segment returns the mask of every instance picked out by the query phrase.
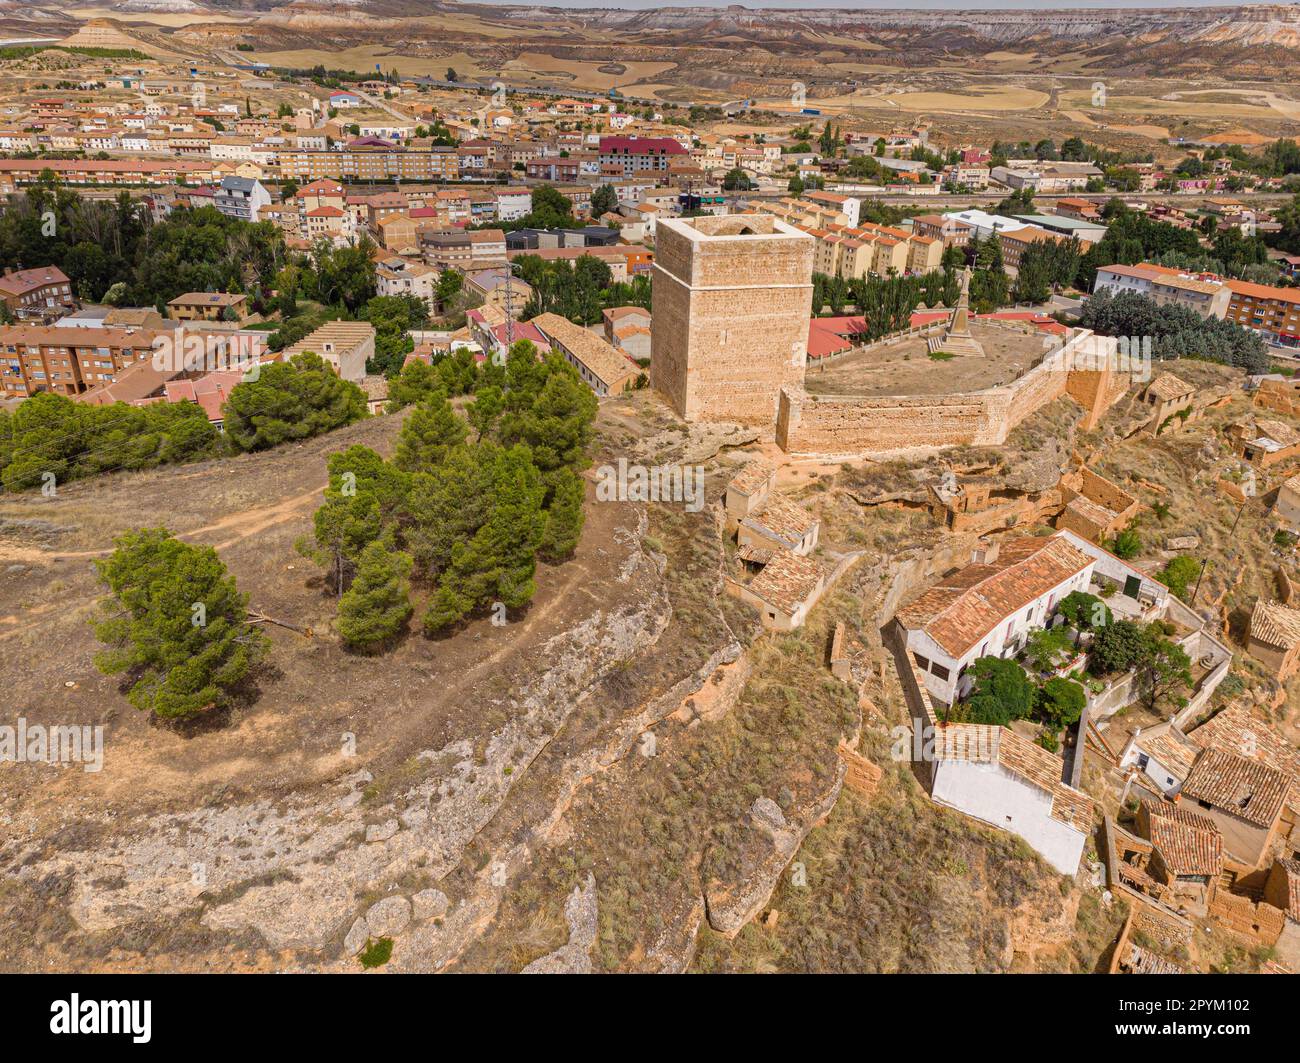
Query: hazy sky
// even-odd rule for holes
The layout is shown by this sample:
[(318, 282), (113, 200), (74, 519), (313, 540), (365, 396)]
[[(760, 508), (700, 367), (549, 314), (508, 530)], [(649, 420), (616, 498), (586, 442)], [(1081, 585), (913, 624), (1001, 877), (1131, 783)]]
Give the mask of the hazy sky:
[[(874, 9), (913, 9), (936, 10), (1096, 8), (1219, 7), (1249, 6), (1229, 0), (1073, 0), (929, 0), (839, 0), (747, 0), (742, 6), (750, 8), (776, 8), (793, 9), (806, 8), (867, 10)], [(557, 0), (547, 3), (536, 0), (473, 0), (477, 2), (523, 4), (564, 8), (597, 8), (642, 9), (661, 7), (726, 7), (724, 0), (622, 0), (616, 3), (609, 0)], [(1270, 0), (1256, 0), (1264, 4)]]

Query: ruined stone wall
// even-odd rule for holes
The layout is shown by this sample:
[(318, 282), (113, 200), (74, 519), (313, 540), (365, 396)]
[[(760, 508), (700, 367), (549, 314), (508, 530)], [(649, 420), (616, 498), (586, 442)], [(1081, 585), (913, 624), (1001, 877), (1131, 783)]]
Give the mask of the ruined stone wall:
[(1041, 363), (1009, 385), (969, 393), (927, 396), (845, 396), (810, 395), (801, 386), (782, 389), (777, 421), (777, 443), (787, 451), (833, 453), (881, 452), (926, 446), (1001, 444), (1016, 425), (1046, 404), (1067, 393), (1085, 405), (1085, 421), (1093, 421), (1128, 388), (1129, 375), (1105, 370), (1074, 368), (1075, 349), (1095, 342), (1089, 333), (1080, 333), (1065, 347), (1046, 356)]
[[(811, 315), (813, 238), (767, 219), (738, 216), (724, 219), (669, 220), (657, 230), (655, 268), (652, 281), (654, 306), (651, 383), (686, 420), (718, 420), (771, 425), (777, 416), (778, 395), (783, 387), (801, 385), (805, 369), (808, 322)], [(718, 228), (722, 221), (745, 223)]]
[(1207, 905), (1208, 912), (1218, 923), (1235, 932), (1269, 946), (1277, 942), (1285, 923), (1285, 912), (1262, 901), (1257, 903), (1244, 896), (1239, 896), (1222, 889), (1217, 889)]

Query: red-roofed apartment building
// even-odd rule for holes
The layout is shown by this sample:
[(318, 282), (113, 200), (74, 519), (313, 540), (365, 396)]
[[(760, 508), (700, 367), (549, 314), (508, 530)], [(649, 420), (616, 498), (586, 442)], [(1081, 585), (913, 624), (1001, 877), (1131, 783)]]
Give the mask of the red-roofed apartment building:
[(45, 317), (76, 308), (76, 300), (71, 291), (69, 278), (56, 266), (46, 266), (32, 269), (9, 271), (0, 276), (0, 297), (17, 318), (30, 317)]
[(667, 171), (674, 157), (686, 157), (688, 153), (681, 143), (671, 137), (657, 138), (640, 138), (633, 136), (606, 136), (599, 139), (599, 162), (603, 172), (608, 173), (607, 167), (615, 168), (626, 177), (631, 177), (647, 171)]

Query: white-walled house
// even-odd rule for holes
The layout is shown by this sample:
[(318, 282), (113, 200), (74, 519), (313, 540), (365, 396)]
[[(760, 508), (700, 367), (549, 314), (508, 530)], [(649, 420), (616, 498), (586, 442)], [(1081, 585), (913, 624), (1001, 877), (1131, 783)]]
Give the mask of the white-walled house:
[[(912, 757), (926, 778), (932, 800), (1020, 837), (1060, 874), (1075, 875), (1092, 826), (1095, 808), (1090, 797), (1065, 782), (1063, 759), (1008, 728), (981, 724), (940, 722), (923, 673), (911, 659), (900, 661), (900, 677), (903, 682), (914, 729)], [(898, 624), (890, 637), (899, 639), (895, 650), (901, 650), (902, 627)]]
[(1090, 798), (1061, 781), (1062, 759), (1008, 728), (983, 725), (958, 724), (937, 726), (932, 771), (931, 797), (936, 801), (1022, 838), (1060, 874), (1075, 875), (1092, 824), (1093, 806)]
[(986, 656), (1013, 657), (1022, 650), (1030, 633), (1046, 626), (1058, 603), (1072, 591), (1087, 591), (1096, 559), (1077, 547), (1064, 532), (1046, 537), (1021, 537), (980, 547), (973, 563), (947, 577), (898, 610), (896, 618), (906, 634), (906, 648), (932, 696), (947, 705), (969, 692), (971, 681), (965, 671), (976, 659)]

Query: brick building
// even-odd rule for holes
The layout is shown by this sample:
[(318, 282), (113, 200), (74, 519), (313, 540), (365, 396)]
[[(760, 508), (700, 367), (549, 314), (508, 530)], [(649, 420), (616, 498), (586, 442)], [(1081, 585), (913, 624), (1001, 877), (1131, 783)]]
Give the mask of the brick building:
[(628, 177), (649, 171), (654, 172), (667, 172), (674, 157), (688, 157), (688, 151), (675, 138), (641, 138), (633, 136), (604, 136), (599, 139), (599, 162), (603, 173), (616, 172)]
[(69, 278), (56, 266), (47, 266), (31, 269), (7, 271), (0, 278), (0, 299), (5, 303), (16, 318), (40, 318), (76, 308), (77, 302), (71, 291)]
[(1232, 293), (1225, 319), (1262, 334), (1266, 339), (1291, 346), (1300, 345), (1300, 289), (1274, 287), (1236, 280), (1224, 282)]

